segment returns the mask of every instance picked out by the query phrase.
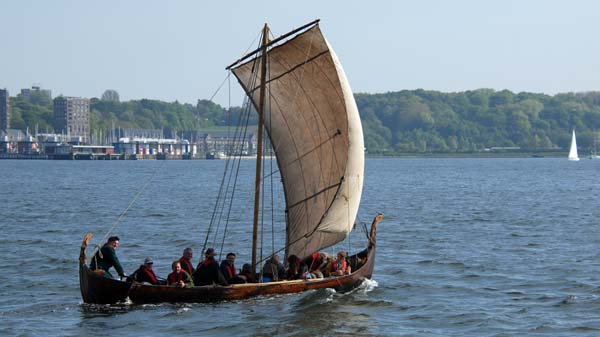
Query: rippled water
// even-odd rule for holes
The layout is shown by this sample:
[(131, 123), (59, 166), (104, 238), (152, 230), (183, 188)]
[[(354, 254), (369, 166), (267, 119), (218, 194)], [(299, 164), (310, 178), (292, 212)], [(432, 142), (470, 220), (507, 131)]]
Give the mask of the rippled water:
[[(82, 304), (78, 285), (77, 258), (80, 244), (85, 232), (95, 233), (92, 242), (96, 245), (139, 191), (144, 190), (114, 233), (122, 237), (118, 255), (130, 274), (146, 256), (153, 256), (158, 274), (165, 276), (173, 259), (188, 245), (200, 250), (219, 184), (224, 161), (151, 161), (103, 162), (53, 161), (0, 161), (0, 230), (0, 335), (160, 335), (317, 336), (322, 335), (399, 336), (519, 336), (538, 334), (554, 336), (600, 336), (600, 160), (583, 160), (575, 163), (562, 159), (524, 159), (367, 159), (365, 188), (359, 219), (368, 223), (379, 210), (386, 215), (378, 230), (378, 248), (374, 279), (348, 295), (326, 290), (216, 304), (184, 304), (95, 306)], [(249, 260), (248, 234), (250, 201), (241, 194), (249, 185), (238, 193), (240, 211), (231, 214), (230, 236), (223, 251), (238, 251), (238, 266)], [(355, 252), (366, 244), (360, 229), (344, 247)], [(241, 173), (250, 173), (253, 162), (242, 162)]]

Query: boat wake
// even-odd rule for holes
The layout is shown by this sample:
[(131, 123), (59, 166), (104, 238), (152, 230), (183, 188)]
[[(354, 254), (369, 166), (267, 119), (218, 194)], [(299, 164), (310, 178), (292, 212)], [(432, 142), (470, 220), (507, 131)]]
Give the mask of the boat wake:
[(378, 287), (378, 282), (372, 279), (365, 279), (361, 285), (353, 291), (358, 291), (363, 293), (367, 293), (373, 290)]
[(131, 303), (104, 304), (95, 304), (81, 303), (80, 306), (83, 314), (89, 317), (110, 315), (119, 313), (123, 313), (128, 312), (131, 308)]

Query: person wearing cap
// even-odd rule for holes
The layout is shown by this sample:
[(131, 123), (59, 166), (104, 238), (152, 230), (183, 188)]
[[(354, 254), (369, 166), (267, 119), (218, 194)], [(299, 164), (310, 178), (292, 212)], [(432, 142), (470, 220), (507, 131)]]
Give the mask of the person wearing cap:
[(90, 270), (100, 270), (104, 276), (109, 278), (113, 278), (112, 274), (108, 270), (113, 266), (121, 278), (127, 277), (122, 267), (116, 254), (116, 250), (119, 245), (119, 237), (115, 236), (111, 236), (103, 246), (94, 256), (90, 264)]
[(144, 264), (139, 267), (130, 277), (135, 281), (141, 283), (145, 283), (149, 284), (154, 285), (164, 284), (164, 282), (158, 279), (153, 269), (153, 261), (151, 257), (147, 257), (144, 261)]
[(195, 285), (199, 286), (216, 284), (225, 286), (229, 284), (228, 283), (223, 275), (220, 270), (218, 262), (215, 259), (215, 253), (213, 248), (208, 248), (205, 253), (205, 259), (199, 263), (193, 275), (193, 281)]
[(187, 272), (182, 269), (180, 261), (179, 260), (172, 263), (172, 268), (173, 272), (168, 275), (167, 280), (168, 285), (171, 286), (185, 288), (183, 287), (190, 288), (194, 286), (193, 281), (191, 277)]

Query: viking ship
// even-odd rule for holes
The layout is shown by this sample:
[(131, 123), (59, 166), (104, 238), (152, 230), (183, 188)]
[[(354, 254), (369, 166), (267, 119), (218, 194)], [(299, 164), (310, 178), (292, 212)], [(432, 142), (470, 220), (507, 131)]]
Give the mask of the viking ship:
[[(263, 26), (261, 44), (257, 49), (246, 54), (227, 68), (236, 77), (258, 115), (256, 174), (255, 178), (252, 241), (252, 271), (259, 266), (257, 234), (260, 215), (261, 187), (263, 180), (263, 133), (267, 134), (281, 180), (285, 202), (285, 223), (286, 231), (285, 256), (305, 257), (344, 241), (354, 229), (362, 193), (364, 174), (364, 147), (362, 127), (354, 97), (338, 58), (320, 30), (319, 20), (316, 20), (270, 41), (268, 25)], [(225, 286), (213, 285), (182, 288), (160, 285), (152, 285), (106, 278), (88, 268), (86, 251), (91, 235), (86, 235), (81, 247), (79, 263), (80, 288), (85, 303), (114, 303), (128, 298), (134, 303), (189, 302), (210, 302), (250, 298), (255, 296), (303, 292), (312, 289), (332, 288), (341, 293), (356, 288), (366, 279), (371, 279), (375, 263), (376, 241), (376, 228), (384, 215), (378, 213), (366, 234), (366, 248), (346, 258), (352, 272), (344, 275), (285, 281), (237, 284)]]

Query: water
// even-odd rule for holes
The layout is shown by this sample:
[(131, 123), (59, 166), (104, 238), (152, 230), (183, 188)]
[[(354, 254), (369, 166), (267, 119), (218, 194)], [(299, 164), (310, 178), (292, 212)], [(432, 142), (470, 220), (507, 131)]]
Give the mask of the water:
[[(313, 336), (518, 336), (542, 334), (552, 336), (600, 336), (600, 160), (533, 159), (369, 159), (366, 163), (366, 180), (359, 220), (369, 223), (378, 210), (386, 214), (378, 232), (378, 248), (374, 279), (349, 295), (326, 290), (216, 304), (182, 304), (97, 306), (81, 304), (76, 263), (80, 244), (85, 232), (95, 233), (91, 243), (97, 244), (138, 192), (143, 190), (128, 213), (112, 232), (122, 238), (118, 254), (127, 272), (135, 270), (145, 256), (153, 256), (158, 274), (166, 277), (171, 261), (179, 257), (183, 248), (190, 245), (199, 251), (210, 216), (225, 161), (140, 161), (136, 162), (0, 161), (3, 180), (0, 184), (0, 250), (0, 335), (39, 336), (116, 334), (130, 336), (160, 335)], [(226, 249), (238, 252), (238, 266), (249, 260), (248, 228), (250, 204), (240, 191), (252, 188), (245, 185), (239, 192), (239, 212), (232, 212)], [(366, 244), (360, 229), (349, 244), (354, 252)], [(253, 161), (242, 162), (241, 173), (251, 172)], [(273, 215), (281, 220), (281, 211)]]

